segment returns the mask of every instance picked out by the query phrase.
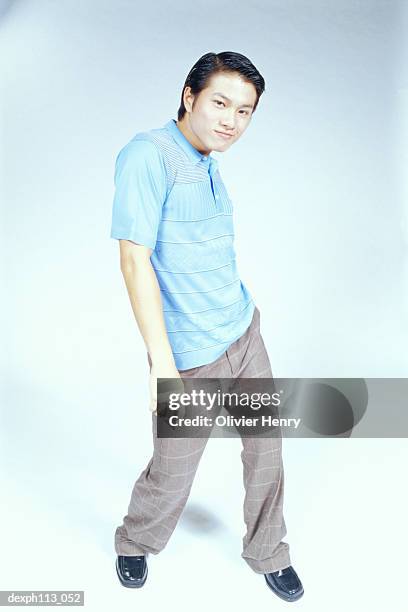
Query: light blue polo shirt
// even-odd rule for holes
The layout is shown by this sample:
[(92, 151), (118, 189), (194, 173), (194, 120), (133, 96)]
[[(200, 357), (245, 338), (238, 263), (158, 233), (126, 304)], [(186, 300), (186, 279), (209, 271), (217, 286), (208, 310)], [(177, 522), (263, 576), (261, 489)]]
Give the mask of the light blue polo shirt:
[(176, 121), (172, 119), (162, 127), (136, 134), (120, 151), (116, 159), (115, 172), (115, 190), (112, 213), (111, 238), (126, 239), (152, 248), (151, 261), (160, 286), (166, 329), (177, 369), (184, 370), (213, 362), (237, 339), (244, 333), (251, 323), (255, 305), (249, 292), (239, 277), (234, 247), (233, 206), (221, 177), (217, 160), (210, 155), (204, 156), (189, 142), (177, 126)]

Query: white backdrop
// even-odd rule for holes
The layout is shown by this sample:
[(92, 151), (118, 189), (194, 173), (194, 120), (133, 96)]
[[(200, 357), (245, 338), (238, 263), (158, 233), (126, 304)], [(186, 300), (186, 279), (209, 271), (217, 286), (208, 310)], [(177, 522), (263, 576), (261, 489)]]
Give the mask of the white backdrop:
[[(407, 10), (406, 2), (360, 1), (263, 0), (239, 5), (231, 0), (145, 3), (120, 0), (82, 1), (21, 0), (0, 3), (2, 259), (2, 456), (5, 499), (2, 512), (1, 589), (85, 589), (86, 609), (97, 610), (119, 605), (131, 611), (138, 601), (155, 606), (173, 601), (179, 610), (204, 609), (218, 601), (244, 610), (254, 603), (285, 607), (241, 559), (243, 485), (239, 440), (211, 440), (202, 461), (187, 508), (165, 551), (150, 561), (149, 583), (137, 594), (120, 586), (114, 568), (113, 533), (126, 511), (132, 485), (152, 454), (146, 351), (134, 320), (120, 271), (117, 242), (109, 239), (115, 158), (120, 148), (137, 132), (159, 126), (176, 116), (185, 75), (196, 60), (207, 51), (235, 50), (248, 55), (266, 79), (266, 90), (246, 134), (225, 154), (214, 153), (235, 208), (236, 247), (240, 272), (261, 311), (261, 329), (276, 377), (404, 377), (408, 376), (407, 186), (402, 171), (406, 165), (407, 105), (406, 54), (402, 36)], [(297, 605), (308, 611), (358, 609), (381, 610), (394, 599), (393, 612), (403, 611), (397, 577), (402, 572), (406, 503), (400, 480), (406, 464), (406, 440), (285, 440), (285, 515), (293, 565), (304, 583), (305, 595)]]

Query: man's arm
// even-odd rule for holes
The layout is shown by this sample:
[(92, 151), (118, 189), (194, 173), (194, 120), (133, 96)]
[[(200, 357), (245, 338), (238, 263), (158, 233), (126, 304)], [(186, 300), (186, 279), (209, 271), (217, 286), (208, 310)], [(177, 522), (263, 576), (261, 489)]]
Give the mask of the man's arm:
[(156, 245), (162, 214), (162, 209), (167, 197), (167, 175), (163, 157), (153, 142), (144, 139), (134, 138), (120, 151), (115, 164), (115, 191), (112, 214), (111, 237), (119, 240), (120, 250), (120, 266), (125, 282), (133, 311), (152, 363), (149, 377), (150, 399), (150, 411), (156, 411), (157, 403), (157, 378), (180, 378), (173, 356), (165, 325), (160, 287), (150, 257)]
[(128, 240), (119, 240), (120, 248), (120, 266), (126, 285), (133, 312), (148, 352), (152, 361), (152, 365), (157, 368), (176, 368), (168, 337), (164, 319), (162, 302), (159, 284), (153, 267), (150, 260), (152, 249), (144, 245), (137, 244)]

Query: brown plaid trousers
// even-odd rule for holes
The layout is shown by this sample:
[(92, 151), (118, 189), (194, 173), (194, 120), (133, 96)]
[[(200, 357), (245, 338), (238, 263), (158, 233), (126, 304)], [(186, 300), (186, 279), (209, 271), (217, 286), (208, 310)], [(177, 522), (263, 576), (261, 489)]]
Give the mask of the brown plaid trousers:
[[(209, 438), (157, 438), (157, 416), (152, 413), (153, 456), (134, 484), (127, 513), (115, 532), (115, 550), (118, 555), (135, 555), (158, 554), (166, 545), (175, 528), (188, 499), (196, 471), (207, 442)], [(281, 541), (287, 532), (283, 514), (284, 478), (281, 437), (241, 437), (242, 445), (243, 478), (245, 493), (243, 512), (246, 530), (243, 540), (242, 557), (256, 573), (269, 573), (291, 565), (288, 543)], [(250, 325), (242, 336), (238, 339), (217, 359), (211, 363), (186, 370), (179, 370), (182, 377), (213, 378), (272, 378), (271, 364), (260, 331), (260, 310), (255, 306), (254, 314)], [(151, 361), (148, 354), (149, 366)]]

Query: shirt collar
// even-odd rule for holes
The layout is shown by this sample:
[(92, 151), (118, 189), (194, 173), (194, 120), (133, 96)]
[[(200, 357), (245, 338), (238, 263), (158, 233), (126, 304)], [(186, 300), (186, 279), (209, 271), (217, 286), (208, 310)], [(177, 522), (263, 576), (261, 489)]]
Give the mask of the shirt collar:
[(201, 162), (202, 164), (209, 165), (213, 171), (218, 168), (218, 163), (216, 159), (210, 155), (205, 156), (198, 151), (189, 141), (184, 135), (178, 127), (175, 120), (172, 119), (166, 123), (164, 127), (169, 130), (174, 139), (181, 147), (185, 152), (193, 163), (197, 164)]

